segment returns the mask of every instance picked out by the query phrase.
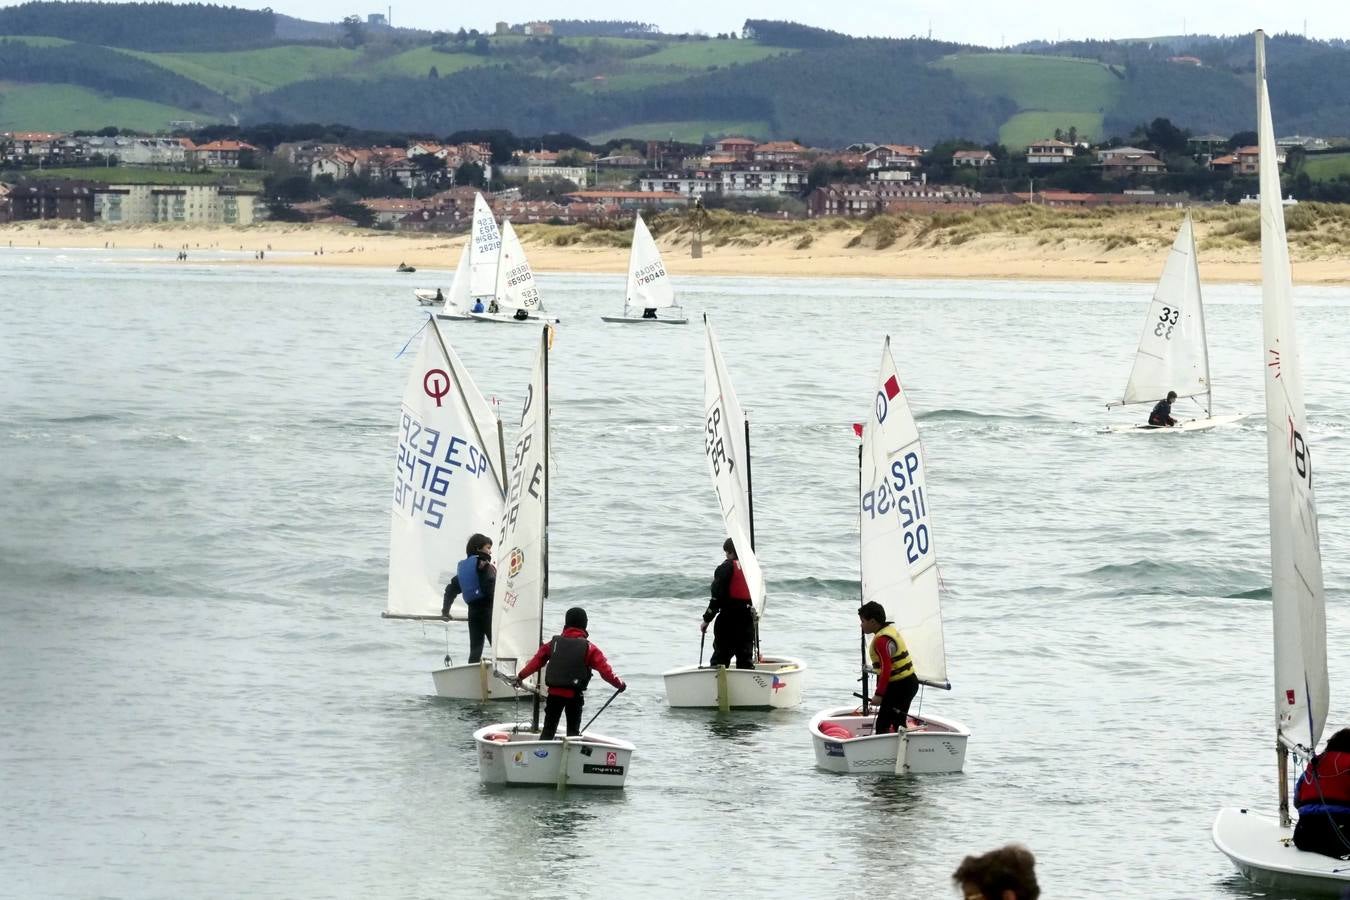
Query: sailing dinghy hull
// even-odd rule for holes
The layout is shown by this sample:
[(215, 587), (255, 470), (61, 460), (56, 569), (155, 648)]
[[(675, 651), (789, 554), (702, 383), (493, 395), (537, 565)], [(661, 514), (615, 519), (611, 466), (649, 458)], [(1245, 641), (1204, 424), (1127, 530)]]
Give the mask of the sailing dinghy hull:
[(444, 296), (437, 300), (435, 290), (419, 289), (415, 289), (413, 292), (420, 305), (425, 306), (442, 306), (445, 301)]
[(1144, 424), (1119, 425), (1106, 428), (1103, 433), (1151, 434), (1200, 432), (1237, 423), (1250, 416), (1246, 412), (1185, 421), (1175, 426), (1155, 426)]
[[(809, 726), (818, 768), (843, 774), (943, 774), (960, 773), (963, 769), (970, 730), (956, 720), (930, 715), (910, 715), (908, 722), (909, 729), (904, 736), (905, 753), (902, 760), (898, 759), (902, 735), (896, 733), (874, 736), (875, 714), (864, 716), (852, 706), (821, 710), (813, 718)], [(828, 735), (820, 730), (829, 723), (849, 731), (852, 737)]]
[(688, 319), (684, 317), (674, 318), (652, 318), (621, 316), (602, 316), (601, 320), (606, 323), (623, 324), (645, 324), (684, 325), (688, 323)]
[(479, 662), (457, 665), (434, 670), (432, 675), (437, 697), (477, 701), (504, 700), (533, 695), (529, 690), (516, 690), (501, 678), (494, 677), (491, 660), (483, 660)]
[(805, 665), (799, 659), (784, 657), (762, 657), (755, 669), (688, 666), (668, 671), (663, 676), (669, 706), (680, 708), (716, 708), (720, 707), (719, 682), (725, 671), (725, 682), (729, 708), (742, 709), (788, 708), (797, 706), (801, 701)]
[(624, 788), (635, 746), (627, 741), (587, 731), (580, 736), (546, 741), (540, 740), (527, 723), (498, 723), (476, 730), (474, 735), (481, 781), (486, 784), (529, 786)]
[(466, 317), (475, 321), (509, 324), (537, 324), (541, 323), (560, 324), (560, 319), (554, 316), (530, 314), (527, 319), (517, 319), (512, 315), (488, 313), (479, 313), (469, 312)]
[(1218, 814), (1211, 833), (1216, 847), (1232, 861), (1242, 875), (1254, 883), (1277, 891), (1320, 896), (1340, 896), (1350, 885), (1350, 865), (1347, 861), (1300, 850), (1292, 845), (1293, 828), (1282, 828), (1276, 818), (1255, 814), (1245, 809), (1225, 808)]

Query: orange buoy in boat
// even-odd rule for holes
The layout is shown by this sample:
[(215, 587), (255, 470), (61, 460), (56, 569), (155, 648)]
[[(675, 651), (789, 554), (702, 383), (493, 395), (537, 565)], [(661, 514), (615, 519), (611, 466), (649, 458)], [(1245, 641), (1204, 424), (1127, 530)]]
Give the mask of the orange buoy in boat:
[(825, 736), (837, 739), (848, 739), (854, 736), (852, 732), (846, 727), (838, 723), (832, 722), (824, 722), (820, 727), (820, 732)]
[(508, 743), (510, 739), (509, 735), (505, 733), (492, 733), (485, 736), (485, 739), (492, 742), (501, 743)]

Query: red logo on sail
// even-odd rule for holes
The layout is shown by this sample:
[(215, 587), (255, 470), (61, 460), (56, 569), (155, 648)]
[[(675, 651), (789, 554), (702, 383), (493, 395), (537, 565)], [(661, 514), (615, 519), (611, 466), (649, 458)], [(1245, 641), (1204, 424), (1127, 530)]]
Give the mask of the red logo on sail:
[(448, 394), (450, 389), (450, 379), (448, 373), (442, 369), (432, 369), (425, 372), (423, 384), (425, 393), (436, 401), (436, 405), (440, 408), (442, 398)]
[(1296, 701), (1296, 691), (1291, 689), (1286, 691), (1286, 698), (1289, 705), (1295, 705)]
[(861, 438), (863, 435), (863, 423), (853, 423), (852, 427), (856, 437)]
[(888, 400), (894, 399), (900, 391), (900, 387), (897, 376), (892, 375), (884, 384), (884, 389)]

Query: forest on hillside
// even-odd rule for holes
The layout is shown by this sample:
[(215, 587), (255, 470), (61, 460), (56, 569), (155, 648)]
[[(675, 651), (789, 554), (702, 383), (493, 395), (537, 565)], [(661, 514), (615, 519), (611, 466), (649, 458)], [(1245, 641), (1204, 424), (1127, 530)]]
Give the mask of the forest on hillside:
[(197, 3), (168, 3), (33, 2), (0, 8), (0, 35), (28, 35), (56, 37), (76, 42), (148, 51), (192, 50), (199, 51), (240, 49), (263, 46), (273, 42), (275, 31), (274, 15), (270, 9), (258, 11)]

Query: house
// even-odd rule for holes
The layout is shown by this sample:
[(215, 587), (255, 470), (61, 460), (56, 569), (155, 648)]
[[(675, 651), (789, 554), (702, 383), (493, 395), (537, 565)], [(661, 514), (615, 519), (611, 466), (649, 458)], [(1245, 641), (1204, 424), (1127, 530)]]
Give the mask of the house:
[(868, 173), (868, 180), (872, 182), (884, 182), (888, 183), (903, 182), (907, 182), (914, 179), (914, 172), (908, 169), (877, 169)]
[(894, 168), (918, 169), (922, 161), (923, 151), (920, 147), (909, 145), (880, 144), (866, 151), (863, 155), (868, 169)]
[(565, 197), (569, 202), (613, 205), (623, 209), (665, 209), (683, 206), (688, 202), (686, 197), (676, 193), (661, 191), (623, 191), (586, 190), (569, 193)]
[(638, 182), (638, 189), (645, 192), (664, 192), (676, 194), (689, 199), (700, 197), (706, 194), (715, 194), (720, 191), (721, 183), (720, 175), (705, 171), (694, 171), (681, 174), (668, 173), (643, 177)]
[(11, 205), (10, 200), (11, 186), (0, 182), (0, 223), (5, 223), (11, 221)]
[(357, 157), (353, 152), (345, 148), (341, 148), (315, 157), (308, 166), (311, 180), (324, 176), (328, 176), (337, 181), (352, 177), (355, 172)]
[(544, 22), (531, 22), (524, 25), (524, 34), (532, 36), (551, 36), (554, 32), (554, 28), (550, 23)]
[(5, 161), (17, 165), (56, 166), (81, 163), (86, 155), (83, 139), (53, 132), (14, 132), (0, 136), (0, 143), (4, 148)]
[(1307, 151), (1319, 151), (1329, 149), (1330, 145), (1326, 138), (1308, 137), (1300, 135), (1292, 135), (1287, 137), (1277, 138), (1276, 143), (1277, 147), (1285, 149), (1301, 148)]
[(261, 209), (258, 191), (214, 185), (179, 185), (123, 184), (98, 187), (95, 192), (95, 215), (98, 221), (114, 224), (197, 223), (235, 225), (249, 225), (255, 222)]
[(221, 140), (195, 146), (192, 151), (192, 160), (197, 166), (216, 169), (227, 168), (239, 168), (242, 161), (247, 161), (247, 157), (257, 152), (258, 148), (244, 142), (231, 140)]
[(173, 137), (142, 137), (123, 135), (110, 137), (89, 136), (78, 139), (84, 144), (86, 156), (100, 155), (115, 157), (120, 164), (136, 166), (182, 168), (188, 164), (188, 155), (194, 146), (189, 139)]
[(750, 157), (754, 162), (769, 163), (793, 163), (801, 161), (809, 150), (794, 141), (773, 141), (755, 146)]
[(952, 163), (956, 166), (966, 166), (978, 168), (995, 165), (997, 161), (996, 157), (988, 150), (958, 150), (953, 153)]
[(594, 160), (595, 165), (608, 168), (640, 168), (646, 165), (646, 159), (634, 152), (627, 153), (617, 152), (610, 155), (598, 158)]
[(1209, 165), (1211, 170), (1222, 172), (1232, 172), (1237, 164), (1237, 157), (1233, 154), (1227, 154), (1211, 158)]
[(1035, 165), (1062, 164), (1073, 159), (1074, 155), (1074, 148), (1072, 144), (1053, 139), (1031, 143), (1027, 148), (1027, 163)]
[(756, 141), (737, 137), (726, 137), (713, 142), (712, 152), (718, 155), (729, 156), (738, 161), (746, 161), (750, 159), (757, 145)]
[(389, 198), (370, 198), (359, 202), (375, 215), (375, 225), (395, 225), (399, 223), (405, 218), (419, 213), (428, 208), (426, 202), (421, 200)]
[[(1244, 175), (1257, 175), (1259, 171), (1259, 146), (1248, 146), (1239, 149), (1233, 154), (1235, 161), (1232, 170), (1235, 174)], [(1277, 148), (1276, 157), (1277, 166), (1282, 166), (1286, 163), (1287, 155), (1283, 150)], [(1211, 165), (1217, 169), (1219, 160), (1215, 160)]]
[(557, 165), (561, 154), (559, 152), (542, 150), (522, 151), (518, 150), (513, 153), (513, 162), (518, 165), (528, 165), (537, 167)]
[(798, 196), (805, 192), (809, 176), (807, 172), (797, 167), (752, 164), (722, 171), (720, 192), (725, 196), (753, 197), (758, 196)]
[(21, 181), (11, 186), (9, 196), (10, 216), (13, 221), (30, 220), (51, 220), (58, 219), (94, 222), (94, 191), (99, 186), (89, 182), (44, 180), (40, 181)]
[(1165, 171), (1165, 165), (1156, 157), (1146, 151), (1140, 151), (1136, 153), (1124, 154), (1113, 154), (1100, 163), (1102, 171), (1104, 177), (1124, 177), (1129, 175), (1152, 174), (1158, 174)]
[(563, 179), (579, 186), (586, 186), (589, 169), (582, 166), (560, 166), (550, 163), (545, 164), (519, 164), (497, 166), (496, 171), (501, 178), (517, 178), (529, 181), (543, 181), (549, 179)]
[(1122, 146), (1124, 147), (1103, 148), (1096, 151), (1097, 161), (1100, 164), (1114, 157), (1142, 156), (1143, 155), (1156, 155), (1153, 151), (1130, 146)]

